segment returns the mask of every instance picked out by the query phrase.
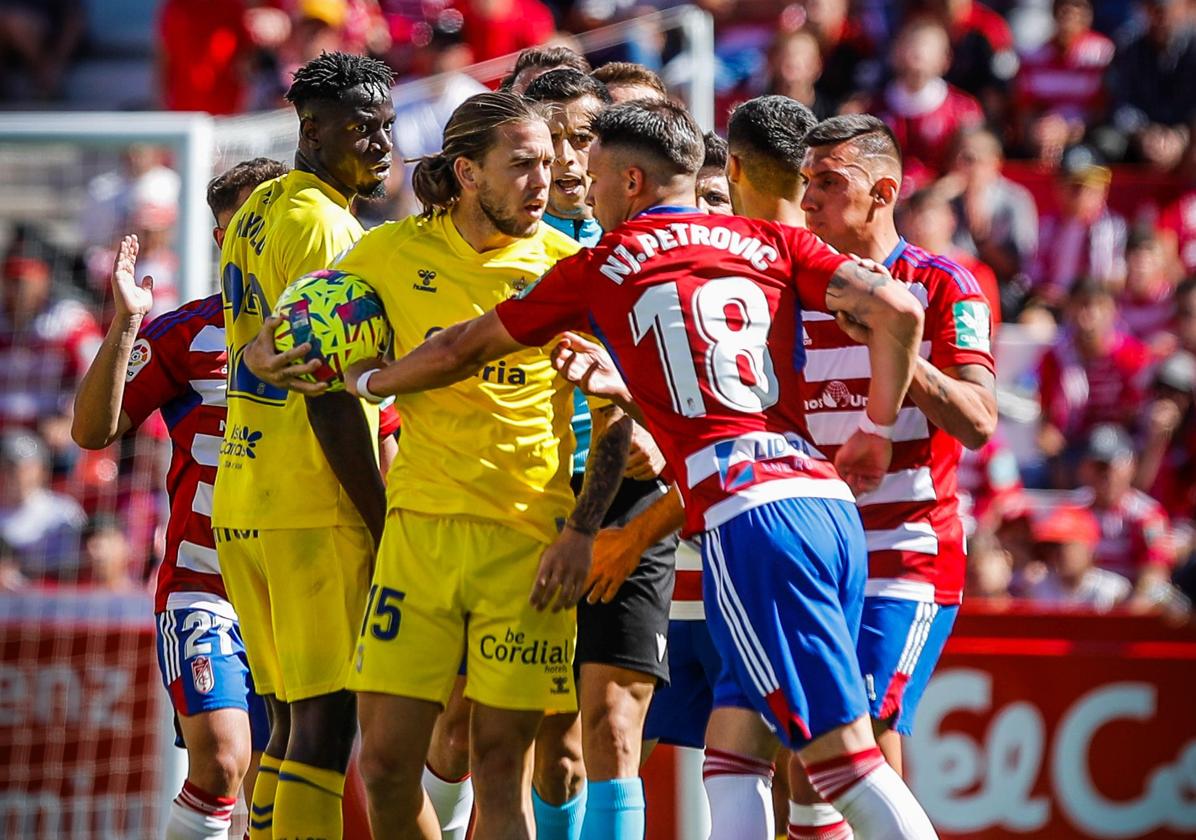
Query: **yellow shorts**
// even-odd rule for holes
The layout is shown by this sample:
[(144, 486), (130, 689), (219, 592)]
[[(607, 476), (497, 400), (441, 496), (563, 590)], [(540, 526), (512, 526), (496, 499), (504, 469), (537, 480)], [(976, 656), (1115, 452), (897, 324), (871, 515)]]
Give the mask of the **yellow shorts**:
[(257, 691), (290, 702), (332, 693), (346, 688), (349, 665), (366, 598), (373, 543), (366, 528), (330, 527), (326, 528), (253, 530), (214, 529), (221, 571), (231, 603), (238, 614), (249, 663)]
[(466, 697), (487, 706), (513, 710), (576, 711), (576, 701), (572, 666), (576, 637), (576, 610), (537, 612), (528, 601), (545, 543), (496, 522), (462, 517), (433, 516), (393, 509), (388, 516), (348, 685), (351, 690), (385, 693), (446, 704), (464, 656), (466, 663)]

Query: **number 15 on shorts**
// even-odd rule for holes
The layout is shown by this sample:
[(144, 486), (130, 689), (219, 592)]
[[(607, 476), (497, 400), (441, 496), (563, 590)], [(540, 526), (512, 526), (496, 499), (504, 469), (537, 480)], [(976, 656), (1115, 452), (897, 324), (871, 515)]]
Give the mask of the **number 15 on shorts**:
[(398, 605), (406, 598), (404, 592), (387, 587), (381, 587), (375, 584), (370, 587), (363, 623), (359, 634), (364, 636), (368, 628), (373, 637), (381, 641), (392, 641), (399, 632), (401, 621), (401, 612)]

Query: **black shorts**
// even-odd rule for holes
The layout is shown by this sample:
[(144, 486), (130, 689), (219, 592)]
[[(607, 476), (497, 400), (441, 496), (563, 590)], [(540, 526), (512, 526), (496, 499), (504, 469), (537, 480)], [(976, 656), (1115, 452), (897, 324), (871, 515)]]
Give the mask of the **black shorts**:
[[(667, 642), (669, 621), (669, 608), (673, 592), (675, 555), (678, 538), (674, 533), (652, 546), (644, 555), (639, 565), (625, 581), (612, 601), (607, 604), (590, 605), (584, 600), (578, 605), (578, 636), (575, 660), (578, 666), (587, 663), (606, 664), (646, 673), (664, 683), (668, 682)], [(622, 525), (640, 513), (664, 494), (664, 485), (656, 480), (648, 482), (624, 479), (604, 525)]]

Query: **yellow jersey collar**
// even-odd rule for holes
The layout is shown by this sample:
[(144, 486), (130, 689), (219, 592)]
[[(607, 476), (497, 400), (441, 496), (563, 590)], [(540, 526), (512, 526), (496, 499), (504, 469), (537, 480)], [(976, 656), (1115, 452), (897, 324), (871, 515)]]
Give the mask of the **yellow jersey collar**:
[(345, 209), (349, 209), (350, 200), (329, 184), (313, 173), (294, 169), (288, 173), (288, 178), (302, 186), (315, 188), (322, 192), (328, 198)]

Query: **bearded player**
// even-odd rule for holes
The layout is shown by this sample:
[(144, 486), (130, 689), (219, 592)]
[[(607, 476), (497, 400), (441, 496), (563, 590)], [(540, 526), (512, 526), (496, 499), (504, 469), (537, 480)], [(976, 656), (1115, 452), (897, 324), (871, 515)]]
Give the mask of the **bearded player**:
[[(855, 649), (865, 570), (864, 540), (849, 484), (864, 492), (880, 483), (891, 449), (882, 432), (895, 421), (910, 380), (921, 334), (922, 310), (915, 297), (883, 274), (855, 264), (802, 230), (734, 217), (707, 216), (691, 206), (703, 153), (701, 133), (687, 113), (669, 102), (616, 105), (598, 116), (589, 164), (596, 217), (608, 232), (600, 246), (556, 265), (528, 294), (432, 339), (414, 352), (378, 370), (376, 361), (359, 366), (351, 388), (371, 398), (394, 393), (419, 393), (460, 380), (488, 361), (525, 346), (539, 346), (567, 328), (588, 329), (601, 337), (629, 379), (626, 391), (612, 393), (641, 416), (677, 471), (686, 503), (687, 533), (703, 533), (707, 615), (724, 667), (715, 703), (740, 706), (745, 716), (764, 715), (809, 769), (816, 786), (865, 837), (934, 838), (925, 814), (876, 747)], [(815, 456), (800, 432), (804, 423), (796, 397), (801, 356), (799, 311), (844, 312), (868, 329), (868, 353), (874, 369), (867, 411), (836, 459), (837, 470)]]

